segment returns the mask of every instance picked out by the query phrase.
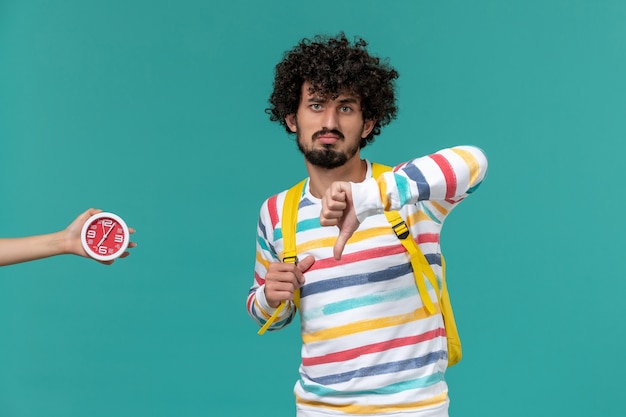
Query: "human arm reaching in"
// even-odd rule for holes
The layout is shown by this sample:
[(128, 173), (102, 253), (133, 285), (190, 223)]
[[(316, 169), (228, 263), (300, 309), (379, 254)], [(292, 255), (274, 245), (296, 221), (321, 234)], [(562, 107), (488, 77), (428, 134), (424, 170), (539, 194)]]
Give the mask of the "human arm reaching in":
[[(0, 266), (4, 266), (50, 257), (65, 254), (71, 254), (84, 257), (89, 257), (83, 248), (80, 239), (80, 233), (85, 222), (93, 215), (101, 212), (102, 210), (92, 208), (82, 213), (65, 229), (54, 233), (15, 238), (0, 238)], [(97, 261), (103, 264), (110, 265), (115, 261)], [(119, 257), (123, 258), (127, 257), (130, 253), (127, 251)], [(130, 242), (128, 248), (136, 247), (136, 243)], [(133, 228), (128, 228), (131, 234), (135, 232)]]

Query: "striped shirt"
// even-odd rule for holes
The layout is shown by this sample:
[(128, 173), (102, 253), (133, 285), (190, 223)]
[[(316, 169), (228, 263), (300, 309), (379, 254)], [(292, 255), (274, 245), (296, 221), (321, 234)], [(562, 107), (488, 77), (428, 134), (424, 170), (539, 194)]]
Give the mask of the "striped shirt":
[[(301, 288), (300, 315), (302, 342), (300, 377), (294, 389), (299, 417), (346, 416), (368, 416), (377, 415), (411, 417), (448, 416), (448, 391), (444, 376), (447, 366), (447, 348), (446, 335), (434, 288), (426, 281), (428, 292), (437, 310), (433, 315), (426, 311), (416, 287), (409, 256), (388, 223), (382, 210), (398, 210), (411, 229), (411, 233), (430, 264), (441, 286), (441, 268), (440, 233), (445, 218), (455, 206), (478, 187), (486, 174), (487, 161), (483, 152), (476, 147), (462, 146), (448, 149), (398, 165), (377, 179), (372, 179), (370, 162), (365, 182), (353, 185), (354, 204), (361, 225), (347, 243), (340, 262), (334, 259), (332, 251), (338, 232), (336, 227), (322, 227), (319, 222), (321, 201), (311, 195), (307, 183), (299, 204), (296, 234), (297, 252), (300, 259), (312, 254), (316, 262), (304, 274), (306, 281)], [(270, 263), (280, 261), (283, 247), (280, 217), (286, 190), (265, 200), (260, 212), (254, 280), (247, 301), (248, 313), (262, 326), (275, 310), (268, 305), (264, 295), (264, 278)], [(268, 330), (277, 330), (289, 324), (297, 311), (291, 301)]]

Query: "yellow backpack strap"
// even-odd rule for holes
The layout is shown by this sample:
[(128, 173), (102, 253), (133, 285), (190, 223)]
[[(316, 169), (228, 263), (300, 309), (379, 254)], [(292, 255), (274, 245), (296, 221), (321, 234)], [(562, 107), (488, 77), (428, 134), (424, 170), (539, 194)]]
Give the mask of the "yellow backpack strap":
[(392, 168), (388, 166), (382, 164), (376, 163), (372, 163), (372, 176), (375, 180), (376, 179), (385, 172), (391, 171)]
[(458, 363), (462, 358), (462, 347), (449, 295), (447, 288), (446, 275), (446, 262), (442, 254), (442, 292), (440, 301), (441, 309), (444, 320), (444, 325), (446, 330), (448, 347), (448, 366), (452, 366)]
[(283, 244), (282, 262), (297, 263), (296, 238), (297, 216), (299, 203), (303, 193), (305, 184), (307, 180), (305, 179), (295, 185), (287, 191), (282, 211), (281, 224)]
[[(306, 181), (306, 179), (291, 187), (287, 192), (283, 206), (281, 221), (283, 244), (282, 262), (297, 263), (296, 239), (297, 214), (300, 199), (302, 195)], [(267, 329), (275, 322), (279, 314), (286, 307), (286, 301), (282, 301), (275, 311), (258, 332), (259, 335), (264, 334)], [(299, 309), (299, 289), (294, 292), (294, 303)]]
[(411, 236), (408, 227), (397, 211), (386, 211), (385, 215), (391, 224), (394, 231), (402, 244), (410, 255), (411, 263), (416, 284), (423, 303), (429, 314), (435, 314), (436, 310), (430, 297), (427, 290), (424, 278), (424, 273), (426, 273), (428, 279), (439, 295), (438, 284), (430, 266), (427, 261), (425, 265), (421, 260), (424, 256)]
[[(436, 310), (428, 294), (424, 278), (424, 273), (435, 290), (437, 295), (439, 295), (439, 289), (435, 274), (419, 248), (411, 236), (408, 226), (397, 211), (385, 211), (385, 215), (391, 225), (393, 230), (402, 244), (409, 253), (416, 283), (422, 301), (429, 314), (434, 314)], [(385, 172), (391, 171), (391, 167), (376, 163), (372, 163), (372, 175), (375, 179)]]

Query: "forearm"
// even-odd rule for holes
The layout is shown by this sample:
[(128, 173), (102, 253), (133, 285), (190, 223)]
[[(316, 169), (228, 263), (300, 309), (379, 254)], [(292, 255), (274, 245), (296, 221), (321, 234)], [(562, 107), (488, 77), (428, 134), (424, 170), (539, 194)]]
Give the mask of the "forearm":
[[(257, 229), (256, 252), (253, 283), (249, 290), (247, 300), (247, 310), (252, 319), (262, 327), (275, 312), (277, 308), (281, 308), (276, 319), (267, 330), (277, 330), (289, 324), (295, 315), (295, 307), (291, 301), (287, 301), (283, 307), (277, 306), (275, 301), (289, 298), (285, 296), (277, 298), (275, 281), (277, 265), (282, 265), (280, 259), (279, 252), (275, 246), (274, 232), (276, 224), (272, 219), (271, 211), (276, 213), (282, 211), (276, 206), (277, 196), (273, 196), (265, 201), (261, 207)], [(267, 290), (268, 280), (275, 283), (270, 285), (274, 290)], [(268, 291), (272, 294), (269, 298), (271, 302), (265, 297)]]
[(50, 257), (66, 253), (66, 244), (65, 231), (61, 231), (55, 233), (33, 236), (17, 238), (0, 238), (0, 266), (4, 266), (14, 264)]
[(409, 161), (394, 168), (393, 172), (387, 172), (376, 179), (370, 179), (358, 184), (353, 184), (354, 203), (358, 218), (361, 222), (366, 217), (389, 210), (399, 210), (402, 206), (427, 200), (434, 201), (445, 201), (452, 204), (456, 204), (477, 188), (485, 177), (487, 169), (487, 160), (483, 151), (476, 147), (470, 146), (461, 146), (442, 150), (436, 153)]

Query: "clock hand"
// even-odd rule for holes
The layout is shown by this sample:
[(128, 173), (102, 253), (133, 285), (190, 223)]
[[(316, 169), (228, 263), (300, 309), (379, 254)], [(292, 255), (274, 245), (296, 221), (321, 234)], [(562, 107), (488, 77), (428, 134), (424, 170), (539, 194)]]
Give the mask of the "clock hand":
[[(115, 226), (115, 223), (113, 223), (113, 224), (109, 229), (104, 235), (100, 242), (98, 243), (97, 247), (100, 247), (101, 245), (106, 239), (112, 230)], [(103, 229), (104, 231), (104, 227), (103, 225)]]
[(102, 232), (104, 233), (103, 237), (99, 243), (98, 242), (97, 247), (101, 247), (100, 246), (104, 241), (107, 237), (111, 229), (110, 228), (108, 232), (105, 232), (105, 227), (103, 223), (101, 221), (100, 225), (101, 223)]

